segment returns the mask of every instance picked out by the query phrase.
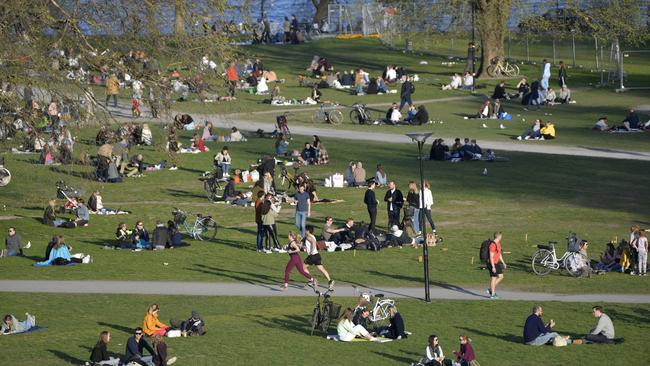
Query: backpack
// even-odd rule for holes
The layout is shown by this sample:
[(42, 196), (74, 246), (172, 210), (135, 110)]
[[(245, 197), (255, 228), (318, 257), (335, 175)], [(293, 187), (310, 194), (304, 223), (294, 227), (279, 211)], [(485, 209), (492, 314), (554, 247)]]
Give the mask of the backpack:
[(414, 94), (415, 92), (415, 86), (411, 81), (410, 86), (410, 94)]
[(482, 263), (487, 263), (489, 260), (489, 248), (492, 242), (494, 242), (490, 239), (486, 239), (488, 240), (483, 241), (480, 248), (479, 258)]

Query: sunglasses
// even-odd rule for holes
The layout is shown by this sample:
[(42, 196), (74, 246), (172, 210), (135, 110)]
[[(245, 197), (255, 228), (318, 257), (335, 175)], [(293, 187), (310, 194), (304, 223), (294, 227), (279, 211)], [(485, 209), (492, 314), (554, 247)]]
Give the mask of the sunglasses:
[(136, 332), (135, 335), (141, 335), (144, 333), (138, 332)]

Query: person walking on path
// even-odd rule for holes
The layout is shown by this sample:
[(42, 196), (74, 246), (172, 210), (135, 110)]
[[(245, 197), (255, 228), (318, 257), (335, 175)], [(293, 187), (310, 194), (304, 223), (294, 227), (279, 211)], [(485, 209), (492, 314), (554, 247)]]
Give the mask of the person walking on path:
[(111, 97), (113, 98), (113, 107), (117, 107), (117, 96), (119, 93), (119, 81), (115, 73), (111, 73), (111, 74), (105, 82), (106, 86), (106, 100), (105, 102), (107, 106)]
[(282, 287), (282, 291), (288, 289), (288, 284), (290, 277), (290, 275), (294, 267), (297, 268), (298, 272), (302, 275), (309, 280), (308, 285), (314, 288), (317, 288), (317, 284), (316, 280), (312, 277), (310, 273), (306, 271), (303, 265), (300, 255), (300, 250), (299, 239), (294, 232), (290, 231), (288, 235), (288, 238), (290, 242), (287, 248), (288, 253), (290, 258), (285, 268), (284, 275), (284, 283)]
[(404, 202), (404, 198), (400, 190), (396, 188), (396, 185), (394, 181), (389, 181), (388, 186), (389, 190), (385, 193), (384, 201), (387, 202), (388, 218), (388, 226), (389, 228), (395, 225), (400, 226), (400, 212), (402, 208)]
[(376, 182), (371, 180), (368, 184), (368, 188), (365, 193), (364, 202), (367, 207), (368, 212), (370, 219), (370, 223), (368, 229), (369, 231), (373, 231), (375, 229), (377, 212), (377, 208), (378, 202), (374, 191), (376, 187)]
[[(313, 236), (314, 227), (309, 224), (306, 228), (306, 235), (304, 243), (308, 255), (307, 256), (304, 261), (305, 267), (305, 271), (309, 273), (309, 265), (315, 265), (318, 270), (325, 276), (328, 281), (328, 289), (332, 292), (335, 281), (331, 279), (330, 275), (323, 265), (321, 256), (318, 251), (317, 246), (317, 241), (314, 235)], [(315, 290), (317, 288), (314, 286)]]
[(305, 229), (307, 218), (311, 216), (311, 202), (309, 193), (305, 191), (305, 185), (301, 183), (298, 187), (298, 192), (295, 193), (294, 197), (296, 200), (295, 225), (300, 231), (303, 238), (305, 234)]
[(412, 95), (414, 92), (414, 86), (412, 82), (412, 78), (410, 76), (406, 76), (406, 79), (402, 85), (401, 90), (401, 99), (399, 108), (400, 112), (406, 103), (410, 109), (413, 104), (412, 101)]
[(592, 309), (592, 313), (594, 317), (598, 319), (596, 326), (585, 336), (584, 340), (589, 343), (605, 343), (609, 344), (614, 343), (615, 331), (613, 323), (611, 319), (608, 315), (604, 313), (602, 307), (598, 306), (594, 306)]
[(489, 263), (488, 268), (491, 280), (489, 289), (488, 290), (491, 299), (497, 299), (498, 297), (496, 291), (498, 284), (502, 281), (504, 276), (503, 271), (507, 266), (503, 258), (501, 245), (502, 233), (500, 232), (495, 232), (493, 241), (489, 244)]

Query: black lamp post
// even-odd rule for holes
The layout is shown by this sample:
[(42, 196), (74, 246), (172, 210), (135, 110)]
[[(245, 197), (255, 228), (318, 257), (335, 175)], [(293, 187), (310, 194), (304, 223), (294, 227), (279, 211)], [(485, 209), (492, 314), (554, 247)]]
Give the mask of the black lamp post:
[(472, 64), (472, 71), (471, 69), (473, 81), (472, 88), (472, 94), (475, 90), (475, 63), (476, 57), (475, 53), (476, 48), (475, 37), (475, 5), (474, 0), (470, 0), (471, 6), (471, 11), (472, 33), (472, 41), (471, 41), (474, 48), (474, 52), (472, 54), (473, 59), (471, 60)]
[[(423, 161), (422, 150), (426, 140), (429, 137), (434, 133), (431, 132), (420, 132), (416, 133), (409, 133), (405, 135), (418, 144), (419, 159), (420, 185), (421, 189), (420, 198), (421, 210), (425, 209), (424, 198), (424, 192)], [(425, 240), (423, 247), (424, 280), (425, 284), (425, 301), (430, 302), (429, 276), (428, 255), (428, 247), (426, 241), (426, 226), (424, 218), (424, 214), (420, 211), (420, 217), (416, 218), (420, 221), (420, 226), (422, 230), (422, 235)]]

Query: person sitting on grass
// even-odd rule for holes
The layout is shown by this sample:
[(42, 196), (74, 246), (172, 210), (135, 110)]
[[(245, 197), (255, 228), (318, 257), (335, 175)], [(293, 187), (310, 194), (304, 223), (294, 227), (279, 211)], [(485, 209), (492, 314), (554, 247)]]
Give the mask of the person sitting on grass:
[(604, 313), (602, 307), (598, 306), (594, 306), (592, 309), (592, 313), (594, 317), (598, 319), (596, 326), (584, 337), (584, 341), (587, 343), (610, 344), (614, 344), (615, 331), (613, 323), (611, 319), (608, 315)]
[(167, 225), (168, 235), (170, 239), (171, 245), (173, 247), (178, 247), (182, 245), (182, 236), (180, 233), (178, 226), (174, 221), (170, 220), (168, 220)]
[(195, 134), (192, 140), (192, 142), (191, 149), (196, 150), (200, 152), (208, 152), (209, 148), (205, 146), (205, 142), (202, 137), (198, 134)]
[(176, 362), (177, 358), (175, 357), (168, 358), (167, 350), (167, 346), (163, 338), (160, 334), (155, 334), (152, 338), (153, 348), (155, 349), (156, 353), (153, 359), (154, 366), (162, 366), (171, 365)]
[(475, 354), (472, 346), (471, 345), (471, 339), (464, 335), (459, 335), (460, 346), (460, 350), (452, 352), (457, 356), (457, 359), (454, 366), (470, 366), (474, 363), (471, 362), (477, 363), (475, 360)]
[(593, 128), (594, 130), (599, 131), (608, 131), (612, 128), (608, 125), (608, 118), (606, 116), (599, 118), (599, 119), (595, 124)]
[(388, 183), (387, 179), (387, 175), (382, 164), (377, 164), (377, 168), (375, 176), (375, 183), (376, 181), (378, 187), (385, 187)]
[(333, 217), (327, 217), (322, 231), (322, 236), (325, 241), (334, 241), (333, 239), (334, 235), (335, 235), (345, 230), (344, 228), (334, 228), (333, 225), (334, 220)]
[(451, 78), (450, 84), (444, 85), (442, 85), (441, 89), (444, 90), (455, 90), (461, 87), (462, 83), (462, 79), (460, 75), (458, 73), (454, 73), (454, 74)]
[(34, 264), (34, 266), (67, 265), (71, 263), (90, 263), (90, 256), (85, 256), (82, 254), (71, 255), (72, 248), (67, 245), (63, 236), (61, 235), (55, 235), (46, 248), (45, 260)]
[[(554, 338), (560, 336), (558, 333), (551, 331), (555, 324), (554, 320), (551, 319), (549, 323), (545, 325), (542, 319), (543, 310), (541, 306), (537, 305), (533, 305), (532, 313), (525, 321), (523, 332), (523, 340), (526, 345), (539, 346), (548, 344), (554, 340)], [(567, 343), (572, 343), (568, 336), (564, 338), (567, 339)], [(577, 345), (582, 342), (576, 342)]]
[(3, 317), (3, 321), (0, 330), (0, 335), (5, 335), (17, 333), (23, 333), (36, 326), (36, 321), (35, 316), (26, 313), (26, 317), (27, 317), (25, 321), (18, 321), (14, 315), (8, 314)]
[(553, 88), (549, 87), (546, 94), (544, 102), (549, 105), (554, 105), (557, 97), (555, 90)]
[(464, 74), (462, 82), (462, 89), (467, 90), (472, 90), (474, 86), (474, 78), (472, 74), (468, 71)]
[(634, 109), (630, 109), (628, 114), (624, 120), (623, 119), (623, 124), (624, 126), (628, 131), (634, 129), (638, 129), (640, 125), (640, 121), (639, 117)]
[(611, 242), (607, 243), (605, 251), (601, 254), (600, 261), (596, 266), (596, 270), (600, 272), (620, 271), (621, 268), (620, 263), (620, 256), (619, 252), (614, 245), (615, 244)]
[(122, 222), (123, 223), (119, 223), (115, 234), (117, 242), (117, 247), (124, 249), (135, 249), (135, 246), (133, 242), (132, 235), (132, 230), (127, 229), (127, 224)]
[(541, 120), (537, 119), (531, 127), (521, 135), (517, 136), (517, 140), (527, 140), (532, 139), (536, 140), (540, 138), (541, 136)]
[(425, 352), (425, 366), (441, 366), (445, 365), (445, 357), (442, 349), (439, 342), (437, 335), (430, 335), (428, 339), (428, 345)]
[(355, 337), (361, 337), (365, 338), (370, 341), (375, 341), (376, 339), (360, 324), (356, 325), (352, 322), (353, 312), (351, 308), (346, 308), (340, 318), (339, 322), (337, 326), (337, 332), (340, 340), (346, 342), (352, 341)]
[(390, 112), (390, 115), (388, 120), (390, 124), (394, 124), (395, 125), (399, 124), (402, 118), (402, 115), (400, 110), (397, 104), (395, 103), (394, 102), (392, 109), (388, 112)]
[(107, 346), (110, 341), (111, 337), (110, 332), (106, 331), (102, 331), (100, 334), (99, 339), (93, 348), (91, 352), (90, 358), (90, 362), (94, 365), (109, 365), (116, 366), (120, 365), (121, 359), (109, 356)]
[(43, 223), (50, 226), (56, 227), (60, 226), (67, 221), (56, 217), (56, 213), (57, 209), (56, 208), (56, 203), (57, 205), (56, 199), (52, 199), (48, 201), (48, 206), (45, 208), (43, 218)]
[(8, 234), (5, 239), (5, 249), (0, 251), (0, 257), (23, 256), (23, 249), (27, 249), (31, 247), (31, 241), (25, 246), (23, 248), (22, 242), (22, 238), (17, 232), (15, 227), (8, 227)]
[(405, 328), (404, 321), (401, 315), (397, 310), (397, 309), (394, 305), (389, 307), (390, 321), (390, 325), (386, 330), (385, 337), (392, 339), (400, 339), (407, 338), (407, 333), (405, 332)]
[(160, 220), (156, 221), (156, 226), (153, 232), (153, 239), (152, 244), (154, 250), (163, 250), (171, 247), (171, 242), (167, 228)]
[(479, 110), (477, 114), (476, 118), (481, 119), (486, 119), (491, 117), (491, 111), (492, 105), (491, 107), (491, 102), (488, 98), (482, 105)]
[(541, 135), (540, 140), (547, 140), (554, 139), (556, 136), (556, 131), (554, 125), (551, 121), (547, 121), (545, 125), (540, 129), (540, 133)]
[(149, 234), (142, 221), (138, 221), (132, 232), (132, 240), (135, 245), (135, 249), (150, 249), (152, 246), (150, 240)]
[(366, 184), (366, 171), (361, 161), (360, 161), (356, 163), (352, 173), (353, 174), (354, 186), (357, 187), (365, 186)]
[(510, 96), (512, 98), (522, 98), (530, 92), (530, 86), (528, 83), (526, 78), (523, 78), (517, 83), (516, 87), (518, 92), (517, 93)]
[(143, 330), (146, 335), (151, 336), (157, 334), (163, 336), (166, 334), (170, 327), (163, 323), (158, 319), (159, 307), (157, 304), (152, 304), (148, 309), (143, 322)]
[[(143, 336), (143, 330), (140, 326), (135, 329), (134, 335), (127, 340), (126, 347), (125, 356), (123, 359), (124, 363), (127, 364), (131, 362), (144, 366), (148, 366), (153, 360), (155, 353), (154, 349), (152, 348)], [(142, 355), (145, 348), (151, 355), (147, 356)]]
[(565, 104), (570, 102), (571, 100), (571, 92), (569, 88), (565, 85), (562, 85), (559, 95), (556, 97), (555, 101), (556, 103)]
[(509, 99), (509, 97), (506, 91), (505, 85), (505, 81), (502, 80), (496, 85), (493, 93), (491, 97), (493, 99)]
[(77, 205), (74, 209), (75, 213), (75, 219), (64, 223), (60, 227), (73, 228), (84, 226), (82, 227), (88, 226), (90, 217), (88, 208), (85, 204), (83, 198), (77, 198)]
[(347, 218), (344, 225), (338, 228), (330, 237), (330, 241), (335, 242), (337, 245), (353, 243), (354, 241), (354, 233), (352, 229), (354, 225), (354, 220), (351, 218)]
[(300, 162), (305, 165), (311, 165), (315, 163), (317, 158), (317, 152), (315, 148), (309, 143), (308, 142), (304, 144), (304, 149), (301, 151), (299, 159)]

